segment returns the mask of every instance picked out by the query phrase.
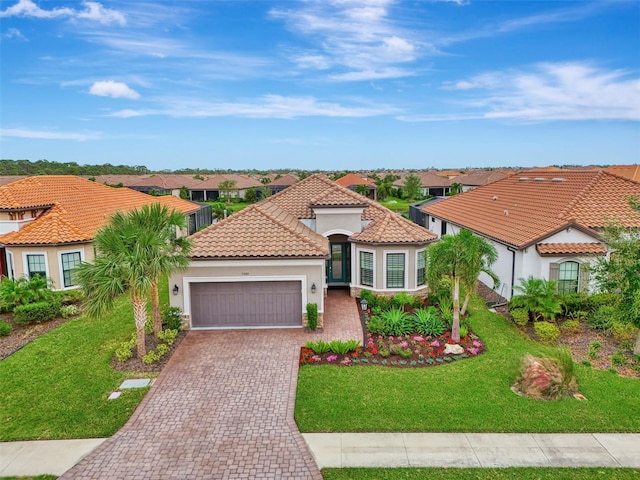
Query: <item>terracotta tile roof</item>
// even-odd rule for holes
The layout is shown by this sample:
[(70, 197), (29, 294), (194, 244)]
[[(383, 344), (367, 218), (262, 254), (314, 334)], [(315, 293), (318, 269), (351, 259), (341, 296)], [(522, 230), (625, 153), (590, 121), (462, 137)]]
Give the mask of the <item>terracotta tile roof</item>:
[(605, 171), (627, 178), (640, 182), (640, 164), (633, 165), (621, 165), (611, 166), (604, 169)]
[[(440, 175), (433, 172), (422, 171), (413, 173), (420, 178), (421, 182), (421, 187), (425, 188), (428, 187), (447, 187), (451, 185), (451, 180), (445, 176)], [(403, 175), (402, 177), (394, 182), (394, 186), (400, 187), (404, 187), (405, 180), (407, 175)]]
[(284, 175), (277, 179), (272, 180), (272, 181), (266, 184), (270, 187), (275, 186), (290, 186), (298, 182), (299, 178), (293, 175), (287, 174), (288, 175)]
[(251, 206), (191, 236), (193, 240), (192, 258), (269, 258), (273, 257), (284, 258), (319, 257), (326, 258), (329, 254), (328, 239), (314, 232), (284, 210), (268, 201)]
[(607, 250), (604, 244), (597, 242), (591, 243), (540, 243), (536, 245), (537, 251), (542, 255), (554, 255), (577, 254), (606, 254)]
[(376, 184), (372, 182), (353, 173), (350, 173), (336, 180), (337, 184), (347, 188), (351, 186), (358, 185), (365, 185), (372, 188), (376, 188)]
[(173, 190), (174, 189), (178, 189), (184, 186), (188, 187), (197, 185), (203, 181), (201, 180), (195, 179), (190, 175), (168, 174), (154, 174), (154, 175), (139, 177), (137, 179), (133, 179), (127, 186), (136, 187), (145, 186), (152, 187), (156, 187)]
[(432, 242), (437, 238), (435, 234), (424, 228), (388, 210), (382, 213), (361, 232), (350, 237), (350, 240), (361, 243), (382, 244), (403, 244), (412, 243), (416, 244)]
[(484, 170), (480, 170), (457, 176), (451, 180), (452, 182), (462, 184), (460, 185), (477, 186), (484, 185), (504, 178), (509, 175), (499, 171)]
[(440, 202), (424, 205), (423, 211), (504, 243), (522, 248), (539, 241), (554, 232), (571, 225), (575, 225), (585, 230), (602, 228), (612, 222), (619, 222), (626, 226), (640, 226), (640, 215), (629, 208), (628, 197), (635, 195), (640, 196), (640, 183), (597, 170), (543, 170), (537, 169), (522, 172), (449, 198)]
[(209, 176), (198, 183), (193, 184), (190, 188), (195, 189), (202, 189), (206, 190), (211, 189), (218, 189), (220, 184), (221, 183), (228, 180), (236, 182), (236, 188), (240, 190), (252, 187), (259, 187), (263, 185), (260, 182), (246, 175), (232, 174), (219, 174)]
[(184, 213), (189, 213), (197, 210), (201, 207), (194, 203), (171, 196), (154, 197), (125, 188), (113, 188), (75, 176), (37, 176), (28, 178), (0, 187), (0, 210), (15, 211), (34, 209), (46, 209), (37, 218), (23, 226), (19, 231), (6, 233), (0, 236), (0, 244), (9, 245), (30, 245), (35, 244), (48, 245), (92, 241), (96, 232), (108, 219), (110, 215), (120, 210), (127, 211), (149, 203), (159, 202)]

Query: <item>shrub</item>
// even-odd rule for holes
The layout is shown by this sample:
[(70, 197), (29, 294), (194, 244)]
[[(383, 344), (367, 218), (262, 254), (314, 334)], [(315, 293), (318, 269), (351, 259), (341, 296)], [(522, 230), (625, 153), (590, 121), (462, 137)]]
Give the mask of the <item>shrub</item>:
[(414, 311), (413, 323), (415, 332), (422, 334), (422, 335), (435, 336), (441, 335), (445, 330), (445, 326), (439, 316), (436, 307), (429, 307), (425, 309), (418, 309)]
[(392, 297), (391, 304), (393, 308), (403, 309), (405, 305), (411, 305), (413, 301), (411, 296), (405, 292), (400, 292)]
[(377, 307), (376, 296), (374, 293), (369, 290), (365, 289), (364, 289), (360, 291), (360, 300), (366, 300), (370, 309), (371, 308)]
[(563, 333), (567, 333), (569, 334), (578, 332), (580, 328), (580, 322), (576, 320), (567, 320), (561, 324), (560, 329)]
[(80, 309), (77, 305), (73, 304), (64, 304), (60, 309), (60, 315), (64, 318), (69, 318), (73, 316), (76, 316), (80, 314)]
[(9, 336), (12, 330), (12, 329), (11, 325), (6, 322), (2, 321), (1, 323), (0, 321), (0, 336)]
[(613, 321), (611, 330), (614, 338), (619, 341), (630, 341), (634, 339), (636, 333), (636, 329), (634, 325), (630, 323), (619, 322), (617, 321)]
[(627, 361), (624, 352), (620, 350), (618, 350), (618, 351), (611, 355), (610, 359), (613, 366), (620, 366), (626, 364)]
[(65, 290), (56, 292), (55, 293), (60, 299), (62, 305), (70, 305), (82, 302), (84, 299), (84, 293), (82, 289), (78, 288), (78, 289)]
[(142, 362), (147, 365), (149, 365), (157, 361), (161, 358), (161, 355), (152, 350), (142, 357)]
[(383, 313), (382, 316), (386, 326), (386, 335), (400, 336), (412, 333), (413, 327), (412, 317), (400, 309), (394, 308)]
[(554, 343), (560, 335), (560, 332), (557, 326), (549, 322), (544, 321), (534, 322), (534, 329), (540, 341), (544, 343)]
[(515, 324), (521, 326), (525, 326), (529, 321), (529, 311), (525, 308), (514, 308), (509, 312)]
[(40, 275), (37, 275), (31, 278), (24, 277), (13, 279), (5, 277), (0, 283), (0, 305), (8, 311), (12, 311), (17, 306), (41, 302), (50, 301), (54, 296), (53, 292), (48, 288), (49, 284), (48, 280)]
[(439, 298), (438, 303), (440, 311), (441, 318), (446, 324), (451, 325), (453, 321), (453, 302), (450, 296), (446, 295)]
[(577, 292), (560, 295), (560, 299), (563, 315), (566, 317), (575, 318), (575, 314), (578, 312), (589, 312), (592, 308), (593, 304), (589, 295), (584, 292)]
[(147, 317), (146, 319), (144, 328), (145, 334), (150, 335), (154, 333), (154, 327), (153, 320), (151, 317)]
[(355, 340), (348, 340), (344, 341), (340, 340), (333, 340), (329, 342), (331, 351), (338, 354), (346, 354), (352, 351), (357, 349), (360, 345), (359, 341)]
[(316, 330), (318, 321), (318, 305), (315, 303), (308, 303), (306, 309), (307, 307), (307, 323), (308, 327), (312, 330)]
[(305, 344), (305, 347), (311, 349), (314, 353), (319, 354), (325, 353), (330, 351), (331, 347), (329, 343), (323, 340), (319, 340), (315, 342), (311, 341), (307, 341)]
[(608, 330), (612, 328), (614, 319), (616, 315), (615, 307), (608, 305), (603, 305), (599, 307), (588, 316), (587, 321), (588, 325), (592, 328), (598, 330)]
[(602, 306), (615, 306), (620, 301), (620, 297), (618, 294), (609, 292), (600, 292), (590, 296), (591, 310), (596, 310)]
[(161, 313), (161, 319), (163, 324), (166, 325), (166, 329), (180, 331), (182, 328), (182, 313), (180, 308), (176, 307), (165, 307)]
[(119, 362), (124, 362), (132, 358), (133, 354), (133, 350), (137, 343), (136, 334), (133, 334), (130, 340), (123, 342), (117, 350), (116, 348), (115, 355)]
[(459, 326), (459, 330), (460, 338), (463, 338), (467, 336), (468, 334), (468, 326), (463, 324)]
[(385, 335), (387, 327), (385, 321), (379, 316), (373, 316), (368, 320), (367, 325), (367, 329), (371, 334), (378, 335)]
[[(577, 386), (573, 372), (573, 362), (570, 356), (563, 353), (558, 352), (555, 358), (538, 358), (528, 355), (523, 361), (520, 377), (515, 381), (514, 388), (520, 393), (530, 398), (546, 400), (556, 400), (567, 394), (577, 390)], [(559, 355), (562, 359), (557, 358)]]
[(57, 301), (51, 301), (49, 302), (44, 301), (16, 306), (14, 309), (14, 319), (16, 323), (23, 325), (33, 323), (39, 323), (56, 318), (60, 313), (61, 304)]
[(163, 342), (168, 345), (168, 346), (173, 345), (178, 334), (178, 330), (172, 329), (167, 329), (160, 331), (157, 335), (158, 339), (159, 339)]

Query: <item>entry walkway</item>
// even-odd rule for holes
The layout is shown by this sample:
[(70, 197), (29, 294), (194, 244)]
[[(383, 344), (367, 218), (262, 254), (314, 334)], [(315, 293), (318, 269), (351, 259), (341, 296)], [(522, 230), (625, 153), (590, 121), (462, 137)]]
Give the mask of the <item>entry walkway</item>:
[[(548, 434), (436, 433), (312, 433), (303, 435), (318, 468), (379, 467), (559, 467), (617, 467), (640, 468), (640, 434)], [(33, 476), (43, 474), (61, 475), (107, 439), (89, 439), (0, 443), (0, 476)], [(229, 463), (228, 475), (213, 478), (234, 478), (233, 464)], [(140, 472), (140, 478), (153, 478), (148, 469)], [(192, 472), (201, 471), (202, 467), (194, 462)], [(143, 458), (149, 453), (143, 450), (138, 455)], [(132, 470), (126, 478), (137, 478)], [(236, 439), (229, 438), (228, 442), (234, 445)], [(105, 478), (117, 478), (106, 473)], [(269, 448), (278, 449), (278, 443)], [(293, 475), (297, 479), (303, 476)]]

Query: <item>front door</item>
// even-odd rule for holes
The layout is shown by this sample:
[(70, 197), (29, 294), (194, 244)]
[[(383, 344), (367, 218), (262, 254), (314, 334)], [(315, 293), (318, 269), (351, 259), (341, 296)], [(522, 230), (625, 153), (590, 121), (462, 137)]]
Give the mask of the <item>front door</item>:
[(351, 273), (350, 244), (347, 242), (330, 242), (330, 258), (327, 262), (327, 284), (349, 284), (351, 279)]

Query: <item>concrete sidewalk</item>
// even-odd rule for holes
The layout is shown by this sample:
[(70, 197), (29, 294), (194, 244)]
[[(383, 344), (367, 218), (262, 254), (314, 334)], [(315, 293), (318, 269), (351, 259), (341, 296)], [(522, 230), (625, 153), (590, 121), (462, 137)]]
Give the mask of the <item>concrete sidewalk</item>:
[[(640, 468), (640, 434), (504, 434), (482, 433), (312, 433), (303, 435), (319, 468), (334, 467), (338, 468), (355, 467), (506, 467), (519, 466), (594, 467), (621, 467)], [(0, 476), (30, 476), (44, 474), (62, 475), (105, 440), (100, 439), (9, 442), (0, 443)]]

